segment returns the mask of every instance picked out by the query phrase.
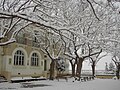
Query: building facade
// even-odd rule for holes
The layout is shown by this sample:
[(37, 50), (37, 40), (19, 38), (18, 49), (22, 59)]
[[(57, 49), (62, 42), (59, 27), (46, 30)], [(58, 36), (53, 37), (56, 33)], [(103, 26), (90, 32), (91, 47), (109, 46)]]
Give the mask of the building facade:
[[(43, 76), (48, 77), (48, 73), (50, 68), (50, 64), (51, 60), (42, 52), (39, 46), (39, 44), (36, 39), (35, 37), (29, 38), (28, 40), (28, 37), (31, 37), (30, 34), (26, 33), (23, 34), (19, 33), (21, 34), (16, 37), (17, 42), (9, 44), (4, 46), (0, 46), (0, 75), (5, 77), (8, 81), (9, 80), (13, 77), (18, 77), (20, 76), (21, 77), (38, 75), (36, 76)], [(29, 29), (33, 29), (33, 27), (29, 27), (31, 28), (26, 28)], [(67, 63), (67, 67), (68, 69), (68, 65)]]
[(44, 76), (49, 69), (50, 60), (47, 59), (46, 55), (43, 54), (39, 49), (40, 48), (33, 47), (26, 45), (18, 43), (13, 43), (11, 44), (6, 46), (0, 47), (1, 51), (0, 58), (0, 72), (1, 76), (3, 76), (8, 79), (12, 78), (10, 77), (21, 76), (28, 76), (37, 75)]

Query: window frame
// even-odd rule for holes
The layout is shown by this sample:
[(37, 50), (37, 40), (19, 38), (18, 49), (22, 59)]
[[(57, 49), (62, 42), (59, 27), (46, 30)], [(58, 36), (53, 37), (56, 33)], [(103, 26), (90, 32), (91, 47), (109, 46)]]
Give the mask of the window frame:
[(29, 65), (36, 67), (40, 66), (39, 65), (39, 55), (36, 53), (32, 53), (31, 58), (31, 64)]
[(17, 50), (14, 55), (14, 65), (19, 66), (24, 66), (25, 64), (24, 65), (25, 59), (25, 55), (23, 51), (19, 50)]

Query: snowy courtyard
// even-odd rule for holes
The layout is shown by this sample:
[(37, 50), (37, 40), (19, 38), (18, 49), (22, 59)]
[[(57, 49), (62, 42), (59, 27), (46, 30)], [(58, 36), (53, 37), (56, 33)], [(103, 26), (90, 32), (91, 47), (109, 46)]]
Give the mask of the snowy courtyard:
[[(97, 79), (89, 81), (83, 82), (77, 81), (73, 82), (73, 79), (68, 79), (68, 82), (67, 82), (63, 79), (62, 79), (58, 82), (57, 80), (51, 81), (47, 80), (37, 81), (26, 82), (18, 83), (10, 83), (8, 82), (0, 83), (0, 90), (120, 90), (120, 80), (106, 79)], [(36, 87), (23, 87), (22, 84), (25, 83), (33, 84)]]

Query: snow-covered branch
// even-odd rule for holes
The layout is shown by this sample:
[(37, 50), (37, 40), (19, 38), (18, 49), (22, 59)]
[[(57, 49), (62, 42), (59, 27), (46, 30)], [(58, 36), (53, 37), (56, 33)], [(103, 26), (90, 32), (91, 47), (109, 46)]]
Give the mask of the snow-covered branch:
[(16, 40), (15, 38), (10, 38), (8, 41), (0, 43), (0, 46), (4, 46), (17, 41)]

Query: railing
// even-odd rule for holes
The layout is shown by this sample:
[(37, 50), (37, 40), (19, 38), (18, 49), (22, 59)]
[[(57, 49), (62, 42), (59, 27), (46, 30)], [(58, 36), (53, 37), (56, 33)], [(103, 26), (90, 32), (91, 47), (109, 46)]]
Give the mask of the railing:
[[(102, 70), (96, 70), (95, 73), (95, 75), (115, 75), (115, 72)], [(92, 75), (92, 70), (82, 70), (81, 73), (81, 75)], [(69, 71), (70, 75), (72, 72), (70, 69)]]
[(16, 43), (22, 44), (27, 45), (25, 44), (32, 46), (32, 47), (36, 47), (39, 48), (40, 46), (39, 42), (35, 42), (31, 40), (29, 40), (23, 37), (17, 37), (16, 39)]

